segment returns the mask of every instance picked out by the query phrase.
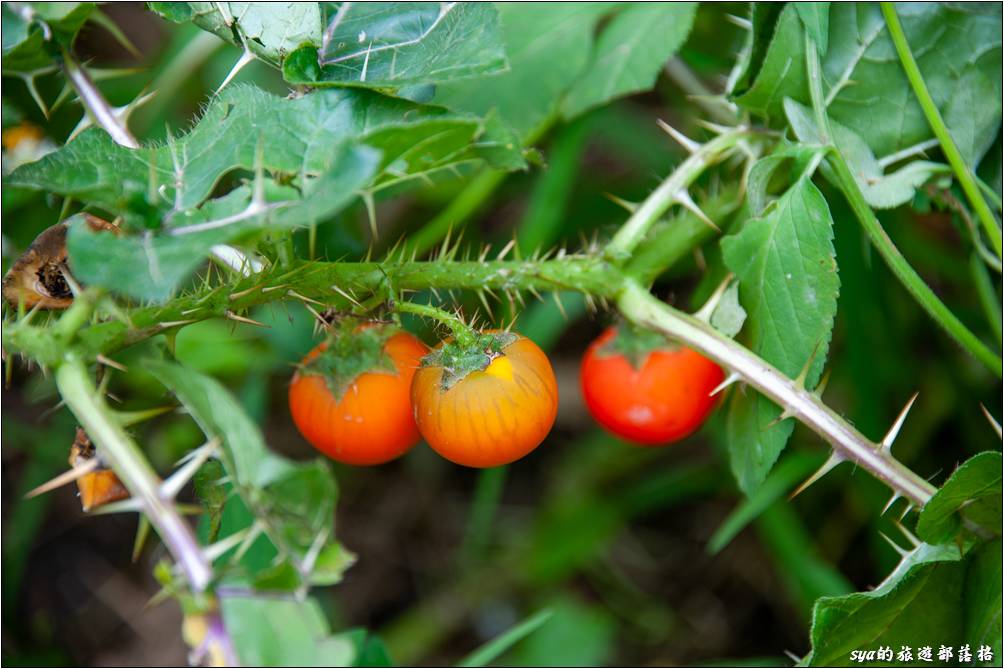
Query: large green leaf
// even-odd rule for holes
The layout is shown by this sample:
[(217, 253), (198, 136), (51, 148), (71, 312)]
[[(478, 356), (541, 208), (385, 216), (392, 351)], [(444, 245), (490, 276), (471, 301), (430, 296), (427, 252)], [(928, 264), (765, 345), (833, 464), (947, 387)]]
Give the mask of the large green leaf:
[[(520, 143), (483, 119), (361, 90), (325, 90), (295, 99), (281, 98), (247, 86), (234, 86), (215, 98), (197, 124), (188, 132), (160, 146), (129, 149), (115, 144), (103, 130), (90, 129), (57, 151), (10, 174), (5, 183), (65, 195), (123, 217), (127, 229), (162, 228), (161, 234), (108, 235), (92, 233), (82, 225), (70, 235), (71, 263), (83, 272), (79, 279), (143, 299), (164, 300), (216, 244), (232, 241), (255, 229), (304, 225), (326, 221), (364, 190), (380, 190), (467, 163), (486, 161), (509, 170), (523, 165)], [(249, 210), (249, 188), (203, 204), (227, 173), (259, 167), (264, 170), (266, 211)], [(128, 267), (132, 282), (120, 282), (119, 267)], [(111, 255), (124, 264), (113, 266), (100, 260)]]
[(58, 2), (20, 2), (16, 3), (3, 3), (0, 7), (0, 18), (2, 25), (2, 66), (3, 72), (21, 72), (26, 73), (51, 65), (51, 57), (47, 47), (46, 32), (58, 44), (69, 46), (94, 9), (94, 3)]
[(276, 67), (280, 66), (289, 53), (305, 44), (320, 44), (322, 30), (320, 10), (317, 2), (149, 2), (150, 8), (165, 18), (175, 22), (191, 22), (203, 29), (241, 47), (245, 47), (258, 58)]
[[(802, 663), (806, 666), (919, 666), (932, 664), (919, 658), (921, 649), (926, 649), (939, 666), (953, 666), (958, 656), (938, 661), (938, 652), (944, 646), (956, 652), (964, 645), (971, 651), (972, 658), (959, 664), (985, 666), (989, 663), (978, 660), (978, 649), (985, 644), (994, 648), (994, 659), (999, 662), (1001, 639), (1001, 540), (997, 539), (973, 548), (961, 560), (957, 545), (935, 546), (922, 544), (906, 555), (890, 576), (872, 591), (819, 599), (814, 607), (811, 632), (812, 650)], [(911, 650), (909, 659), (899, 653), (905, 649)], [(885, 660), (878, 658), (879, 649), (885, 649)]]
[[(965, 566), (956, 547), (933, 547), (925, 544), (919, 547), (903, 560), (884, 582), (872, 591), (818, 599), (813, 610), (811, 632), (812, 652), (802, 661), (805, 666), (849, 666), (852, 661), (857, 664), (850, 654), (854, 651), (876, 651), (881, 646), (892, 648), (894, 653), (904, 646), (917, 648), (938, 643), (954, 643), (962, 640), (964, 622), (961, 611), (965, 581)], [(891, 662), (864, 662), (873, 666), (889, 666), (896, 664), (894, 656)]]
[(593, 57), (585, 73), (575, 84), (565, 99), (562, 109), (565, 117), (572, 117), (588, 109), (605, 103), (617, 97), (651, 88), (663, 66), (685, 41), (693, 24), (697, 3), (635, 3), (618, 13), (600, 35)]
[(391, 2), (347, 3), (320, 3), (323, 34), (320, 43), (297, 50), (283, 63), (283, 76), (291, 83), (315, 86), (356, 86), (395, 90), (407, 87), (433, 84), (505, 69), (506, 61), (496, 9), (489, 3), (447, 2)]
[(253, 582), (263, 589), (297, 589), (308, 583), (335, 584), (353, 561), (353, 556), (333, 540), (331, 533), (337, 489), (329, 467), (325, 461), (294, 462), (276, 455), (268, 449), (258, 428), (235, 398), (215, 379), (170, 362), (149, 360), (144, 367), (173, 392), (209, 438), (218, 438), (221, 443), (221, 459), (230, 481), (246, 506), (261, 523), (268, 537), (279, 551), (282, 561), (255, 575)]
[(219, 602), (225, 625), (242, 666), (273, 666), (338, 667), (352, 666), (358, 654), (358, 649), (352, 638), (344, 635), (332, 635), (320, 605), (312, 598), (299, 601), (283, 599), (242, 596), (222, 596)]
[(983, 527), (987, 531), (1000, 532), (1002, 521), (1002, 498), (1004, 491), (1002, 484), (1002, 456), (1000, 452), (992, 451), (978, 454), (960, 465), (923, 508), (917, 522), (917, 535), (928, 543), (941, 543), (952, 540), (966, 519)]
[(484, 114), (493, 108), (498, 109), (501, 118), (521, 136), (526, 137), (555, 112), (561, 97), (586, 66), (592, 47), (592, 35), (596, 22), (612, 8), (613, 3), (500, 3), (498, 7), (509, 65), (507, 71), (473, 79), (437, 85), (434, 101), (450, 108)]
[(71, 221), (67, 242), (71, 267), (76, 278), (88, 285), (102, 286), (134, 298), (161, 302), (169, 298), (189, 274), (198, 267), (215, 245), (234, 241), (253, 231), (269, 228), (288, 227), (326, 220), (352, 201), (367, 184), (376, 170), (380, 154), (371, 148), (344, 144), (333, 149), (331, 163), (322, 175), (305, 181), (303, 193), (291, 188), (266, 188), (267, 207), (276, 207), (257, 214), (251, 210), (251, 188), (244, 186), (188, 212), (180, 218), (193, 232), (182, 234), (157, 234), (149, 229), (136, 234), (116, 236), (109, 232), (94, 231), (82, 221)]
[[(740, 302), (748, 314), (744, 331), (749, 347), (785, 374), (794, 377), (813, 359), (805, 382), (812, 388), (817, 381), (824, 365), (835, 315), (839, 283), (832, 240), (832, 220), (825, 199), (808, 177), (804, 176), (775, 203), (764, 217), (748, 221), (738, 233), (722, 240), (723, 257), (727, 266), (740, 280)], [(733, 392), (727, 408), (727, 432), (732, 468), (742, 491), (751, 493), (764, 479), (784, 447), (793, 428), (792, 420), (776, 422), (782, 411), (773, 403), (754, 391)]]
[[(830, 121), (833, 142), (845, 158), (852, 173), (868, 204), (877, 209), (893, 208), (910, 202), (919, 188), (937, 175), (950, 174), (949, 165), (923, 160), (912, 160), (897, 170), (888, 174), (865, 141), (853, 131), (834, 121)], [(784, 107), (789, 123), (800, 141), (819, 145), (823, 143), (812, 110), (790, 99), (785, 99)]]
[[(362, 142), (383, 152), (376, 187), (479, 158), (479, 148), (473, 144), (484, 130), (481, 119), (360, 90), (329, 90), (291, 99), (279, 97), (249, 86), (236, 86), (215, 97), (198, 123), (188, 132), (165, 145), (132, 150), (117, 145), (100, 129), (87, 130), (60, 150), (20, 168), (8, 177), (7, 184), (67, 195), (124, 216), (146, 207), (159, 212), (183, 212), (200, 205), (224, 175), (237, 168), (252, 170), (260, 154), (263, 168), (309, 190), (309, 181), (327, 170), (342, 143)], [(151, 202), (149, 194), (160, 191)], [(519, 156), (519, 146), (510, 149)]]
[[(929, 90), (962, 153), (972, 165), (995, 140), (1001, 121), (1001, 6), (966, 3), (905, 3), (895, 5), (905, 32)], [(834, 3), (829, 12), (829, 45), (821, 64), (830, 117), (862, 137), (876, 155), (884, 156), (934, 137), (905, 75), (876, 3)], [(800, 12), (792, 2), (781, 13), (772, 31), (760, 30), (753, 49), (758, 53), (768, 46), (748, 90), (737, 87), (737, 103), (777, 124), (784, 120), (783, 101), (786, 96), (804, 104), (809, 103)]]

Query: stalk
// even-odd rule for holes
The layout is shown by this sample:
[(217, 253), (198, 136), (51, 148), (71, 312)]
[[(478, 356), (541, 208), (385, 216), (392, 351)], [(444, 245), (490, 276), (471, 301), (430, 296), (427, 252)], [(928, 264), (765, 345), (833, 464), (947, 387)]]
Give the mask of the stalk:
[(646, 200), (640, 205), (607, 245), (605, 254), (607, 258), (616, 263), (621, 263), (630, 258), (632, 252), (645, 236), (653, 224), (675, 203), (679, 202), (680, 195), (709, 167), (718, 161), (722, 155), (751, 133), (748, 128), (740, 127), (725, 132), (698, 148), (666, 178)]
[(118, 423), (90, 380), (85, 363), (76, 355), (69, 353), (58, 367), (55, 376), (57, 386), (64, 402), (100, 449), (100, 453), (133, 496), (141, 502), (142, 508), (182, 570), (191, 589), (196, 592), (205, 591), (212, 578), (212, 569), (189, 526), (184, 521), (170, 499), (165, 499), (160, 492), (160, 480), (137, 446)]
[(827, 161), (832, 170), (837, 183), (872, 243), (900, 282), (933, 320), (963, 347), (999, 377), (1002, 375), (1002, 360), (961, 322), (925, 283), (894, 244), (867, 203), (847, 163), (839, 149), (830, 141), (829, 122), (822, 93), (818, 53), (811, 38), (806, 36), (806, 61), (809, 78), (810, 97), (825, 144), (830, 149)]
[(906, 75), (931, 128), (968, 199), (976, 212), (998, 258), (1002, 258), (1002, 232), (993, 214), (983, 197), (971, 171), (959, 151), (928, 89), (910, 48), (893, 4), (889, 2), (881, 2), (881, 9), (890, 35)]

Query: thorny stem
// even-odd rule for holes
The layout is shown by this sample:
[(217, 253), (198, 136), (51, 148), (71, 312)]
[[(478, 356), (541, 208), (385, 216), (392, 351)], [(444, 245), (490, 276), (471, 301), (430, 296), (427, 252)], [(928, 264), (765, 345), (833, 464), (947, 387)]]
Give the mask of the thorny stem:
[(1002, 232), (994, 216), (982, 195), (969, 168), (958, 149), (928, 89), (910, 48), (893, 4), (889, 2), (881, 2), (881, 9), (892, 40), (906, 75), (931, 128), (941, 145), (942, 149), (962, 188), (978, 216), (997, 256), (1002, 258)]
[[(970, 331), (948, 308), (927, 285), (910, 265), (881, 225), (871, 208), (867, 203), (847, 163), (839, 149), (827, 139), (828, 161), (837, 183), (872, 243), (901, 283), (928, 314), (954, 339), (998, 376), (1002, 375), (1002, 359)], [(830, 137), (828, 122), (819, 77), (811, 76), (819, 71), (818, 53), (811, 38), (807, 37), (806, 48), (807, 69), (809, 73), (810, 98), (825, 137)]]
[(162, 498), (159, 486), (160, 480), (138, 447), (118, 423), (91, 381), (84, 360), (69, 352), (57, 369), (55, 376), (58, 389), (67, 406), (76, 417), (131, 494), (142, 502), (142, 508), (177, 561), (193, 591), (202, 593), (212, 580), (212, 570), (190, 528), (178, 513), (171, 500)]
[(678, 199), (680, 193), (684, 191), (710, 166), (719, 160), (724, 152), (736, 145), (739, 140), (751, 134), (750, 130), (744, 127), (738, 127), (722, 134), (701, 146), (673, 171), (634, 212), (613, 238), (606, 248), (605, 257), (616, 263), (624, 262), (645, 236), (651, 227)]
[(658, 331), (685, 344), (740, 375), (748, 384), (787, 410), (794, 417), (825, 439), (841, 456), (858, 464), (915, 504), (924, 505), (936, 491), (933, 486), (893, 458), (890, 453), (868, 439), (823, 403), (821, 399), (734, 341), (722, 335), (702, 321), (676, 310), (661, 302), (635, 282), (627, 282), (618, 302), (618, 307), (625, 316), (638, 324)]
[(423, 305), (412, 302), (400, 301), (394, 303), (394, 308), (399, 312), (410, 313), (439, 321), (449, 327), (459, 345), (465, 348), (473, 348), (477, 343), (477, 338), (472, 330), (461, 318), (442, 309), (427, 305)]

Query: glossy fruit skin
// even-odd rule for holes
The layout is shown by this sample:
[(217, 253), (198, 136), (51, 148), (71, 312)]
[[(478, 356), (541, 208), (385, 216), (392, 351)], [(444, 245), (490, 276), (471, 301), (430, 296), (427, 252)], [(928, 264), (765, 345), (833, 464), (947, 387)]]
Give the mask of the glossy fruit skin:
[[(418, 442), (420, 437), (413, 415), (410, 399), (411, 382), (423, 356), (429, 349), (413, 335), (402, 332), (389, 337), (383, 349), (393, 362), (397, 372), (393, 374), (382, 371), (367, 372), (358, 376), (340, 399), (336, 399), (322, 375), (296, 372), (289, 387), (289, 405), (294, 422), (302, 435), (318, 450), (334, 460), (351, 465), (374, 465), (386, 463), (402, 455)], [(302, 360), (306, 365), (324, 350), (328, 344), (322, 342)]]
[(531, 340), (519, 335), (485, 370), (472, 372), (444, 392), (442, 388), (443, 367), (425, 365), (416, 373), (412, 387), (412, 400), (418, 425), (423, 437), (436, 452), (456, 464), (480, 468), (499, 466), (520, 459), (536, 448), (548, 434), (556, 417), (558, 401), (557, 383), (549, 360), (542, 350)]
[(725, 378), (719, 365), (687, 347), (651, 351), (639, 369), (635, 368), (626, 356), (613, 351), (601, 350), (616, 336), (616, 328), (609, 328), (589, 346), (583, 358), (580, 373), (581, 387), (587, 407), (597, 422), (614, 434), (640, 445), (663, 445), (680, 440), (694, 432), (712, 411), (717, 400), (709, 395)]

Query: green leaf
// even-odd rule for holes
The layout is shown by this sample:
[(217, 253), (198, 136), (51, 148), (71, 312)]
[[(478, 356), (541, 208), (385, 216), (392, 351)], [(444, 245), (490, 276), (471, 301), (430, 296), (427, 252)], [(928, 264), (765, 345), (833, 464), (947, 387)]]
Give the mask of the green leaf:
[(952, 540), (962, 526), (962, 519), (966, 518), (999, 535), (1002, 522), (1001, 502), (1004, 491), (1002, 484), (1002, 456), (1000, 452), (991, 451), (978, 454), (959, 466), (923, 508), (918, 519), (916, 530), (919, 537), (929, 543), (944, 543)]
[(256, 2), (149, 2), (149, 7), (164, 18), (178, 23), (191, 22), (233, 44), (249, 50), (254, 56), (278, 68), (290, 52), (306, 44), (319, 44), (321, 40), (322, 24), (318, 2), (294, 2), (280, 3)]
[[(977, 7), (963, 3), (902, 4), (896, 5), (903, 27), (926, 83), (959, 149), (971, 165), (982, 156), (993, 142), (1001, 125), (1001, 10), (999, 6)], [(860, 136), (877, 156), (886, 156), (934, 137), (898, 60), (877, 3), (836, 3), (830, 7), (828, 48), (821, 64), (830, 117)], [(789, 3), (781, 13), (761, 64), (748, 90), (736, 87), (737, 103), (776, 124), (784, 119), (782, 104), (785, 96), (809, 105), (802, 29), (800, 3)]]
[(745, 310), (739, 302), (738, 294), (739, 288), (738, 283), (732, 283), (723, 294), (711, 315), (710, 322), (712, 326), (727, 337), (734, 337), (741, 330), (747, 315)]
[(438, 85), (434, 101), (447, 107), (483, 115), (492, 109), (497, 109), (501, 119), (515, 130), (520, 137), (527, 137), (555, 112), (561, 97), (586, 66), (592, 47), (592, 34), (597, 21), (612, 9), (613, 3), (530, 3), (499, 3), (498, 9), (509, 66), (507, 71), (473, 79)]
[(233, 86), (215, 97), (193, 130), (162, 146), (133, 150), (115, 145), (103, 130), (90, 129), (58, 151), (7, 176), (7, 184), (71, 196), (80, 201), (102, 207), (139, 223), (137, 212), (171, 215), (165, 225), (183, 225), (185, 213), (204, 202), (224, 175), (236, 169), (254, 170), (258, 154), (264, 170), (310, 194), (323, 193), (330, 184), (319, 180), (332, 169), (343, 144), (357, 142), (381, 151), (379, 174), (372, 187), (378, 188), (481, 158), (475, 143), (485, 130), (480, 119), (361, 90), (327, 90), (288, 100), (249, 86)]
[(524, 620), (509, 630), (485, 644), (461, 660), (456, 667), (484, 667), (503, 654), (511, 647), (538, 629), (552, 617), (553, 611), (544, 609)]
[(974, 549), (967, 557), (968, 566), (963, 601), (963, 614), (965, 622), (963, 639), (975, 647), (989, 645), (993, 650), (995, 660), (999, 663), (1002, 651), (1002, 593), (1004, 589), (1002, 582), (1002, 541), (998, 538)]
[(221, 443), (221, 459), (232, 484), (249, 510), (259, 521), (283, 560), (258, 574), (258, 586), (291, 590), (315, 581), (314, 569), (317, 583), (330, 584), (337, 582), (354, 559), (351, 553), (332, 541), (331, 533), (337, 489), (329, 465), (320, 459), (310, 462), (293, 462), (269, 451), (258, 428), (234, 397), (215, 379), (173, 363), (149, 360), (143, 366), (172, 391), (209, 438), (218, 438)]
[(297, 50), (283, 63), (283, 76), (289, 83), (316, 86), (353, 86), (395, 90), (408, 86), (439, 83), (506, 69), (506, 61), (497, 11), (490, 3), (390, 2), (367, 3), (322, 3), (323, 37), (319, 43)]
[(768, 192), (771, 181), (779, 168), (789, 162), (794, 162), (795, 181), (803, 173), (804, 169), (822, 149), (818, 147), (799, 144), (788, 144), (776, 149), (773, 153), (758, 160), (750, 171), (747, 181), (747, 197), (750, 208), (750, 213), (754, 216), (761, 216), (768, 203)]
[(272, 598), (229, 596), (220, 596), (220, 608), (225, 625), (242, 666), (280, 666), (341, 667), (353, 665), (357, 652), (352, 640), (342, 635), (333, 636), (319, 604), (312, 597), (301, 601)]
[(667, 3), (635, 3), (618, 13), (600, 35), (592, 60), (585, 73), (571, 89), (562, 106), (563, 115), (568, 119), (620, 96), (649, 89), (653, 86), (663, 65), (684, 43), (692, 27), (698, 3)]
[[(885, 174), (882, 164), (878, 161), (865, 141), (854, 132), (832, 120), (830, 126), (834, 143), (846, 160), (859, 187), (869, 205), (877, 209), (893, 208), (911, 201), (919, 187), (938, 174), (950, 174), (951, 170), (947, 165), (920, 160), (913, 160), (891, 174)], [(809, 143), (822, 143), (812, 110), (790, 99), (785, 99), (784, 106), (790, 125), (800, 140)]]
[(821, 56), (825, 56), (828, 49), (829, 21), (829, 2), (799, 2), (794, 4), (798, 15), (806, 31), (812, 38)]
[(67, 47), (71, 45), (77, 33), (87, 20), (94, 9), (94, 3), (58, 2), (22, 2), (15, 5), (5, 2), (0, 8), (0, 18), (2, 26), (2, 67), (4, 72), (18, 72), (27, 73), (53, 64), (46, 43), (46, 26), (55, 42)]
[(890, 647), (895, 655), (903, 646), (910, 646), (916, 652), (920, 647), (940, 644), (955, 645), (968, 642), (964, 637), (963, 599), (966, 576), (966, 564), (960, 561), (958, 548), (953, 546), (936, 547), (923, 544), (906, 556), (885, 581), (872, 591), (836, 597), (822, 597), (816, 603), (813, 611), (811, 631), (812, 652), (802, 661), (804, 666), (848, 666), (861, 663), (872, 666), (895, 665), (895, 657), (889, 662), (862, 662), (850, 654), (855, 651), (876, 651), (881, 647)]
[[(811, 389), (816, 384), (823, 368), (834, 321), (839, 282), (832, 240), (832, 221), (825, 199), (807, 177), (802, 177), (776, 204), (765, 217), (748, 221), (738, 233), (722, 239), (723, 256), (726, 264), (739, 280), (740, 300), (748, 315), (745, 327), (749, 347), (788, 376), (796, 377), (813, 356), (806, 382)], [(767, 475), (785, 445), (793, 427), (792, 420), (776, 422), (782, 410), (759, 393), (732, 393), (728, 406), (726, 425), (732, 468), (741, 489), (748, 494), (757, 488)]]
[[(103, 130), (90, 129), (56, 152), (9, 175), (5, 184), (62, 194), (123, 217), (129, 230), (162, 228), (161, 234), (97, 234), (79, 225), (70, 238), (71, 263), (83, 282), (104, 286), (133, 297), (158, 301), (168, 298), (215, 244), (228, 243), (265, 228), (304, 226), (328, 220), (365, 190), (379, 190), (463, 164), (485, 160), (498, 167), (513, 168), (524, 166), (520, 145), (506, 130), (481, 119), (360, 90), (328, 90), (289, 100), (246, 86), (234, 86), (215, 98), (193, 130), (163, 145), (135, 150), (116, 145)], [(214, 200), (204, 202), (223, 177), (234, 170), (253, 170), (258, 164), (264, 171), (265, 210), (251, 210), (251, 186), (242, 186)], [(115, 264), (103, 260), (114, 256)], [(124, 272), (131, 281), (121, 281)]]

